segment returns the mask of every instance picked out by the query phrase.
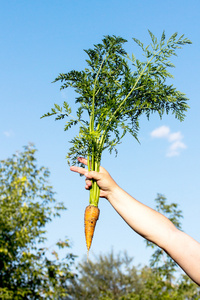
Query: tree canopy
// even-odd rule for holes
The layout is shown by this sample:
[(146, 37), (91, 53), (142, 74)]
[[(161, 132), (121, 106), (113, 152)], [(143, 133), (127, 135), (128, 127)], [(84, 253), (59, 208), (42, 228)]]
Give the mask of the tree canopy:
[[(8, 159), (0, 161), (0, 299), (58, 299), (67, 294), (67, 279), (73, 277), (70, 267), (74, 260), (74, 255), (69, 252), (63, 260), (59, 260), (58, 253), (54, 250), (50, 251), (45, 245), (46, 238), (45, 235), (46, 232), (45, 225), (50, 222), (65, 209), (63, 203), (56, 201), (53, 188), (48, 181), (50, 174), (49, 170), (44, 167), (38, 167), (35, 155), (36, 151), (34, 145), (24, 146), (24, 151), (18, 152)], [(69, 240), (63, 241), (59, 240), (55, 246), (57, 248), (69, 248)]]

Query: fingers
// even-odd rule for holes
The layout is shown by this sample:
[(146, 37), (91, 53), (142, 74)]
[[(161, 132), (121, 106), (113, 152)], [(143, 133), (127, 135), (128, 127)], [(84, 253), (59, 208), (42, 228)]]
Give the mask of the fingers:
[(85, 175), (88, 171), (86, 169), (79, 167), (75, 166), (71, 166), (70, 169), (71, 171), (76, 172), (80, 174)]
[(87, 159), (86, 159), (82, 157), (78, 157), (77, 159), (79, 162), (84, 164), (87, 165)]
[(89, 181), (86, 177), (85, 181), (86, 183), (85, 187), (88, 191), (92, 186), (92, 183), (90, 179)]
[[(90, 180), (92, 179), (99, 180), (101, 179), (101, 174), (98, 172), (92, 171), (88, 172), (88, 170), (84, 168), (75, 166), (71, 166), (70, 169), (71, 171), (76, 172), (82, 175), (85, 175), (86, 177), (86, 187), (89, 188), (90, 188), (92, 184)], [(77, 158), (79, 162), (84, 164), (87, 165), (87, 159), (86, 159), (82, 157), (79, 157)], [(103, 170), (103, 168), (100, 168), (100, 170)]]
[(91, 186), (92, 184), (91, 178), (90, 180), (87, 176), (85, 180), (86, 184), (86, 185)]
[[(80, 167), (75, 166), (71, 166), (70, 169), (71, 171), (76, 172), (78, 173), (86, 176), (86, 175), (88, 171), (88, 170), (85, 169)], [(88, 190), (91, 188), (92, 184), (91, 180), (86, 177), (85, 181), (86, 183), (85, 189), (86, 188)]]
[[(87, 171), (87, 170), (81, 167), (73, 166), (71, 166), (70, 169), (71, 171), (76, 172), (80, 174), (85, 175), (85, 174)], [(87, 159), (86, 159), (82, 157), (78, 157), (77, 159), (79, 162), (84, 164), (87, 165)]]

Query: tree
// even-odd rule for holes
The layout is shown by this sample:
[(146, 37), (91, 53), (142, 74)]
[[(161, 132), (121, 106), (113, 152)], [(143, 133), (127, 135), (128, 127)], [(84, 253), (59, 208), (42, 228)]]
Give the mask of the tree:
[[(127, 300), (165, 300), (169, 299), (176, 300), (185, 300), (200, 299), (200, 289), (185, 275), (178, 276), (176, 272), (177, 271), (177, 267), (174, 261), (164, 253), (164, 251), (148, 241), (146, 241), (148, 247), (155, 249), (151, 257), (149, 266), (139, 267), (135, 267), (132, 262), (134, 258), (131, 258), (126, 254), (114, 256), (113, 252), (107, 255), (101, 255), (96, 258), (94, 262), (83, 260), (83, 262), (79, 264), (78, 268), (80, 276), (71, 280), (71, 284), (69, 288), (69, 292), (70, 296), (66, 299), (77, 299), (108, 300), (112, 299)], [(156, 210), (166, 215), (174, 224), (177, 228), (181, 229), (181, 224), (182, 212), (179, 208), (177, 203), (167, 204), (167, 199), (162, 194), (158, 194), (155, 200), (156, 204)]]
[(186, 300), (199, 299), (200, 295), (200, 290), (195, 283), (192, 282), (187, 276), (183, 276), (182, 278), (171, 283), (155, 272), (154, 268), (147, 266), (141, 267), (133, 265), (133, 258), (131, 258), (125, 253), (116, 255), (112, 252), (106, 255), (100, 255), (93, 261), (84, 259), (78, 266), (79, 276), (71, 280), (71, 284), (69, 287), (69, 296), (67, 296), (66, 300), (156, 300), (165, 300), (169, 299), (176, 300)]
[(70, 296), (66, 299), (81, 299), (79, 300), (90, 299), (94, 300), (99, 299), (121, 299), (121, 297), (128, 294), (133, 291), (139, 292), (140, 287), (139, 278), (137, 269), (132, 265), (132, 258), (129, 258), (126, 253), (114, 255), (113, 251), (107, 255), (100, 255), (96, 257), (95, 261), (89, 260), (84, 259), (83, 262), (78, 265), (78, 269), (80, 277), (73, 279), (69, 291)]
[[(37, 166), (35, 155), (36, 150), (33, 145), (24, 147), (24, 151), (16, 153), (10, 158), (0, 161), (0, 299), (58, 299), (67, 293), (67, 279), (73, 277), (70, 267), (74, 260), (74, 255), (69, 252), (62, 262), (59, 258), (58, 254), (55, 250), (48, 254), (48, 248), (44, 247), (46, 229), (45, 231), (45, 225), (49, 222), (51, 222), (53, 217), (60, 216), (60, 212), (65, 209), (63, 204), (56, 201), (54, 197), (55, 193), (51, 185), (49, 185), (48, 180), (50, 174), (47, 168)], [(69, 241), (58, 241), (56, 247), (60, 248), (69, 247)]]

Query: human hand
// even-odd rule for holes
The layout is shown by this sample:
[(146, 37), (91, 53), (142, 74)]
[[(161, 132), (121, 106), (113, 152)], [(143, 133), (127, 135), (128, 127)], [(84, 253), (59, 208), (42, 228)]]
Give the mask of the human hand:
[[(71, 166), (70, 169), (71, 171), (76, 172), (85, 176), (86, 178), (86, 184), (85, 188), (88, 190), (91, 188), (92, 184), (91, 179), (97, 180), (96, 181), (97, 183), (100, 188), (100, 197), (102, 197), (108, 199), (110, 194), (112, 194), (112, 193), (117, 186), (116, 182), (115, 182), (107, 171), (102, 167), (100, 167), (100, 171), (98, 172), (92, 171), (88, 172), (88, 170), (84, 168), (75, 166)], [(78, 160), (79, 162), (84, 164), (87, 165), (87, 161), (85, 158), (79, 157)]]

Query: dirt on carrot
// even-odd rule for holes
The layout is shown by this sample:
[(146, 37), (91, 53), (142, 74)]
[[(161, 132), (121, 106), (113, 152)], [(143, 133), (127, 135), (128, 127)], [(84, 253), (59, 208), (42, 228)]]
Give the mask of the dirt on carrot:
[(98, 220), (100, 211), (99, 208), (93, 205), (90, 205), (86, 207), (85, 212), (85, 216), (84, 220), (85, 226), (85, 236), (88, 253), (91, 246), (92, 241), (95, 228), (97, 220)]

